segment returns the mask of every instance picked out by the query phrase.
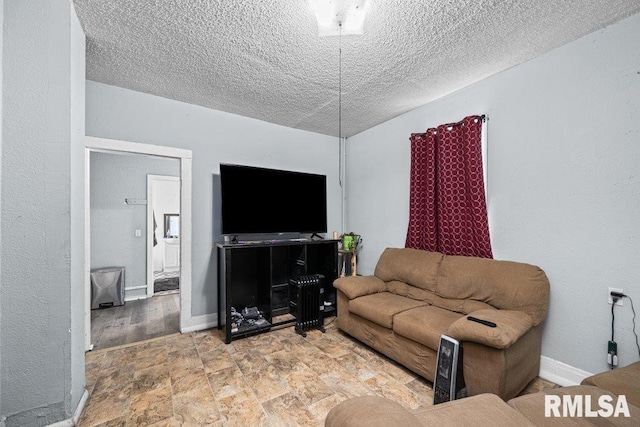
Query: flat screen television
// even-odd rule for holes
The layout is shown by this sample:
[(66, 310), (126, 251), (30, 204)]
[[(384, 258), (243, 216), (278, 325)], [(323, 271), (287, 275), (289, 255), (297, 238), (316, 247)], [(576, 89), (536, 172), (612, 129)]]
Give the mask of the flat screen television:
[(220, 164), (222, 235), (285, 233), (327, 233), (326, 175), (262, 168), (242, 165)]

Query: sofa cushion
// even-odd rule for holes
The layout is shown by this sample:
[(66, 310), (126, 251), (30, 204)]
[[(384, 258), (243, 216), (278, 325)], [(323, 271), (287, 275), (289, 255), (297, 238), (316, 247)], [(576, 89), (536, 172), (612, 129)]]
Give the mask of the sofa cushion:
[(431, 252), (408, 248), (386, 248), (379, 259), (375, 269), (374, 275), (386, 282), (397, 280), (423, 289), (434, 291), (436, 286), (436, 279), (443, 254), (436, 252)]
[(407, 427), (418, 427), (423, 425), (416, 417), (398, 403), (384, 397), (373, 395), (367, 395), (350, 398), (333, 407), (327, 415), (325, 422), (325, 427), (354, 427), (358, 426), (379, 427), (386, 427), (392, 424)]
[(450, 325), (463, 315), (434, 306), (423, 306), (404, 311), (396, 315), (393, 320), (393, 331), (398, 334), (435, 350), (438, 348), (440, 336), (446, 332)]
[(416, 307), (427, 305), (427, 303), (400, 296), (387, 292), (382, 292), (374, 294), (359, 297), (349, 301), (349, 311), (375, 323), (388, 328), (392, 328), (393, 322), (393, 317), (397, 314)]
[(494, 322), (497, 327), (490, 327), (485, 325), (468, 319), (469, 316), (462, 317), (454, 323), (452, 323), (446, 332), (447, 335), (462, 341), (469, 341), (486, 345), (493, 348), (502, 349), (507, 348), (513, 344), (533, 327), (533, 322), (529, 315), (520, 311), (506, 310), (481, 310), (470, 314), (474, 317), (483, 320)]
[[(495, 394), (486, 393), (422, 408), (411, 412), (425, 426), (449, 426), (456, 427), (461, 426), (514, 427), (534, 426), (524, 416), (509, 406)], [(389, 425), (400, 425), (402, 424), (389, 423)]]
[(544, 272), (538, 267), (527, 264), (509, 261), (500, 261), (475, 257), (453, 256), (445, 256), (441, 263), (437, 284), (436, 293), (444, 298), (459, 299), (470, 299), (485, 302), (499, 309), (518, 310), (527, 313), (536, 325), (543, 321), (546, 316), (549, 296), (549, 282)]
[(640, 361), (627, 366), (606, 371), (589, 377), (583, 380), (581, 384), (588, 385), (592, 385), (609, 391), (617, 395), (625, 395), (628, 402), (640, 408)]
[[(597, 400), (602, 396), (610, 396), (614, 398), (611, 403), (615, 409), (616, 400), (612, 393), (594, 386), (581, 385), (579, 386), (571, 386), (542, 390), (541, 392), (520, 396), (512, 399), (507, 402), (507, 404), (518, 411), (535, 425), (554, 426), (564, 426), (568, 425), (577, 426), (590, 426), (594, 425), (609, 426), (637, 426), (640, 418), (640, 409), (633, 405), (627, 400), (630, 417), (626, 417), (621, 414), (617, 417), (588, 417), (584, 416), (584, 411), (582, 417), (549, 417), (545, 416), (545, 396), (549, 395), (564, 396), (562, 395), (575, 396), (581, 396), (581, 401), (584, 401), (588, 397), (591, 403), (591, 410), (596, 411), (600, 408)], [(562, 416), (563, 409), (563, 405), (561, 402), (558, 412)]]
[(471, 425), (476, 426), (498, 427), (505, 426), (533, 426), (528, 420), (508, 405), (497, 396), (492, 394), (482, 394), (475, 396), (435, 405), (424, 405), (420, 409), (412, 410), (405, 409), (398, 403), (387, 398), (373, 395), (353, 397), (346, 400), (337, 405), (330, 410), (325, 420), (325, 427), (353, 427), (400, 426), (404, 427), (421, 426), (431, 426), (454, 427)]
[(425, 301), (429, 301), (435, 298), (438, 298), (436, 294), (432, 291), (422, 289), (397, 280), (393, 280), (391, 281), (385, 282), (386, 287), (386, 291), (402, 296), (411, 298), (417, 300)]
[(466, 314), (479, 310), (486, 309), (494, 309), (496, 308), (484, 302), (467, 299), (450, 299), (441, 297), (431, 291), (421, 289), (407, 284), (403, 282), (395, 281), (386, 282), (386, 289), (388, 292), (418, 300), (424, 301), (441, 308), (459, 313)]
[(343, 277), (336, 279), (333, 283), (335, 287), (343, 292), (350, 300), (361, 296), (385, 291), (386, 287), (384, 282), (375, 276), (349, 276), (347, 277)]
[(475, 311), (487, 309), (492, 310), (496, 310), (495, 307), (480, 301), (471, 300), (442, 298), (435, 294), (434, 297), (429, 301), (430, 303), (446, 310), (452, 311), (463, 314), (468, 314)]

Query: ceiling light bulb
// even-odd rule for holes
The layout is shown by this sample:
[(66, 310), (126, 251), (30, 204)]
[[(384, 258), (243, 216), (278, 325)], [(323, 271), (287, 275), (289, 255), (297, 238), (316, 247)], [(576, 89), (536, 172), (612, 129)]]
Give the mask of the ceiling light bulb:
[(335, 18), (336, 14), (335, 6), (334, 1), (330, 0), (315, 0), (315, 12), (317, 20), (319, 26), (326, 27), (330, 26)]
[(345, 35), (362, 34), (364, 25), (364, 21), (368, 2), (365, 0), (309, 0), (312, 8), (315, 13), (318, 25), (318, 31), (320, 36)]
[(364, 21), (364, 10), (356, 9), (357, 10), (352, 10), (348, 13), (344, 24), (346, 29), (351, 30), (357, 30), (363, 27)]

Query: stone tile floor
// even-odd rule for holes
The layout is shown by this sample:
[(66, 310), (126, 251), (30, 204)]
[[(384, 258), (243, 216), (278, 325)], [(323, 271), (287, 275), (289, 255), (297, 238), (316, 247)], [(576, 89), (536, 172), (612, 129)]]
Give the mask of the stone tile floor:
[[(389, 397), (410, 410), (433, 404), (432, 384), (339, 331), (334, 324), (328, 325), (326, 334), (313, 330), (304, 338), (288, 327), (224, 344), (222, 332), (215, 329), (185, 334), (176, 334), (130, 345), (86, 353), (87, 388), (90, 396), (79, 422), (79, 426), (172, 426), (176, 425), (251, 426), (322, 426), (327, 413), (331, 408), (349, 397), (371, 394)], [(537, 378), (524, 392), (533, 392), (556, 385)]]

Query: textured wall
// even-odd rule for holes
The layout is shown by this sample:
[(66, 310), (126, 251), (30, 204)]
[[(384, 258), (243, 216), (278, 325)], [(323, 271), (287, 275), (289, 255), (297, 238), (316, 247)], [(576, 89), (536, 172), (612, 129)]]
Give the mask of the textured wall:
[[(176, 159), (171, 159), (123, 155), (92, 152), (90, 161), (91, 225), (91, 269), (109, 266), (125, 266), (125, 287), (146, 286), (146, 255), (147, 249), (146, 232), (147, 228), (146, 205), (128, 205), (124, 203), (125, 198), (147, 199), (147, 174), (180, 176), (180, 162)], [(146, 289), (125, 292), (125, 298), (146, 295)], [(142, 233), (141, 237), (134, 237), (134, 229), (140, 229)], [(158, 226), (163, 227), (160, 220)]]
[[(589, 372), (606, 370), (606, 345), (611, 333), (611, 308), (606, 302), (607, 286), (622, 288), (640, 303), (640, 266), (639, 175), (640, 99), (640, 14), (523, 64), (348, 139), (347, 210), (348, 228), (363, 235), (364, 247), (359, 260), (362, 273), (371, 273), (380, 254), (386, 246), (404, 246), (408, 218), (409, 134), (442, 123), (456, 121), (470, 114), (488, 114), (488, 194), (490, 228), (495, 257), (538, 264), (547, 272), (551, 283), (550, 310), (543, 337), (543, 355)], [(629, 305), (627, 300), (624, 307), (616, 309), (616, 336), (622, 366), (638, 360)]]
[(81, 337), (83, 304), (73, 304), (82, 300), (83, 282), (77, 278), (83, 261), (82, 243), (79, 239), (83, 228), (71, 233), (71, 227), (81, 223), (82, 212), (72, 200), (71, 188), (77, 188), (77, 179), (82, 175), (83, 115), (82, 111), (84, 63), (83, 35), (70, 3), (66, 0), (32, 0), (4, 3), (3, 84), (2, 190), (1, 223), (2, 244), (0, 258), (2, 264), (1, 309), (1, 361), (0, 372), (2, 411), (8, 425), (42, 425), (71, 418), (84, 389), (84, 356)]

